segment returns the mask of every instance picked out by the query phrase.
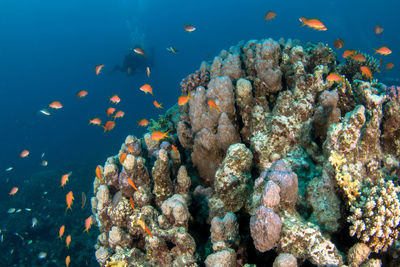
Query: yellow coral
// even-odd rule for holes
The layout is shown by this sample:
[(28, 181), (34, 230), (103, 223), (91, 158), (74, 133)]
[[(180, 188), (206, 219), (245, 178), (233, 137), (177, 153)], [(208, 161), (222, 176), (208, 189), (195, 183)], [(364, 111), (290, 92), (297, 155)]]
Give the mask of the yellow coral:
[(124, 261), (109, 261), (111, 262), (107, 262), (105, 266), (106, 267), (126, 267), (127, 265), (128, 264)]
[(337, 168), (347, 162), (343, 155), (336, 152), (332, 152), (329, 158), (330, 163)]

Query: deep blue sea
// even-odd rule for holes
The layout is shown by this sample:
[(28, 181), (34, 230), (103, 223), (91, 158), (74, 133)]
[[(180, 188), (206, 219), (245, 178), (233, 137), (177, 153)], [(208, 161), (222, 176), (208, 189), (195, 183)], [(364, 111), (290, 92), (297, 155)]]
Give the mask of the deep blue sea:
[[(64, 264), (65, 255), (71, 255), (71, 266), (96, 266), (93, 247), (98, 234), (94, 226), (90, 235), (76, 232), (83, 237), (67, 250), (63, 241), (57, 239), (59, 227), (64, 224), (68, 227), (83, 225), (84, 219), (91, 214), (89, 206), (95, 167), (105, 162), (106, 158), (117, 153), (126, 136), (130, 134), (141, 136), (147, 131), (143, 128), (137, 128), (137, 123), (141, 118), (155, 119), (176, 103), (181, 92), (179, 84), (183, 78), (197, 70), (203, 60), (210, 60), (221, 51), (243, 40), (270, 38), (298, 39), (304, 43), (309, 41), (326, 43), (333, 47), (333, 41), (339, 37), (346, 43), (344, 49), (357, 49), (373, 55), (375, 47), (388, 46), (394, 52), (382, 62), (393, 62), (396, 67), (375, 76), (379, 79), (400, 78), (400, 37), (398, 25), (398, 13), (400, 6), (399, 1), (294, 1), (290, 0), (272, 1), (219, 1), (113, 0), (59, 1), (37, 0), (0, 0), (0, 8), (0, 223), (3, 239), (0, 243), (0, 259), (9, 258), (7, 262), (19, 267), (22, 256), (34, 266), (63, 266), (54, 264)], [(112, 105), (108, 98), (116, 93), (122, 100), (116, 107), (125, 112), (125, 117), (117, 120), (114, 130), (104, 133), (101, 128), (88, 124), (89, 119), (96, 117), (106, 120), (106, 109)], [(123, 63), (124, 57), (136, 46), (142, 47), (148, 55), (131, 74), (112, 69)], [(301, 26), (300, 16), (319, 18), (327, 27), (328, 31), (317, 31)], [(152, 84), (154, 96), (165, 108), (161, 110), (153, 107), (153, 97), (140, 91), (139, 87), (146, 83)], [(65, 194), (71, 190), (75, 192), (76, 202), (72, 212), (65, 214)], [(50, 110), (51, 116), (42, 115), (39, 111), (56, 99), (65, 106), (59, 110)], [(59, 188), (61, 175), (73, 171), (66, 188)], [(81, 191), (86, 193), (89, 201), (84, 209), (79, 208)], [(276, 18), (267, 22), (263, 18), (269, 10), (276, 12)], [(82, 89), (88, 91), (86, 98), (78, 99), (75, 94)], [(384, 27), (383, 35), (377, 36), (373, 29), (377, 25)], [(190, 33), (183, 31), (186, 23), (196, 27), (195, 31)], [(101, 75), (95, 76), (94, 67), (104, 63)], [(8, 193), (14, 185), (19, 188), (18, 193), (10, 198)], [(44, 260), (38, 260), (38, 254), (45, 250), (49, 256)], [(171, 45), (179, 51), (175, 56), (165, 49)], [(19, 153), (25, 149), (30, 151), (28, 158), (20, 158)], [(38, 219), (38, 228), (30, 227), (33, 216)], [(22, 209), (19, 213), (8, 214), (9, 208)], [(52, 247), (41, 247), (44, 242), (55, 241)], [(147, 65), (152, 71), (149, 79), (144, 72)], [(90, 258), (79, 257), (80, 251), (86, 251)], [(40, 164), (43, 159), (49, 162), (45, 168)], [(342, 48), (337, 57), (342, 60)], [(12, 172), (4, 170), (13, 166)]]

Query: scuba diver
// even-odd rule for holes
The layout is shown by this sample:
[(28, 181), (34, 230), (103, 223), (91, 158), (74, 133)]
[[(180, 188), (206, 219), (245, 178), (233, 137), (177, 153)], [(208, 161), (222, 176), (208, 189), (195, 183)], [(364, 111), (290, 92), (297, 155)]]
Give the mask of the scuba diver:
[(146, 67), (150, 67), (151, 68), (153, 64), (153, 49), (149, 50), (146, 50), (146, 55), (140, 55), (136, 53), (132, 50), (128, 51), (130, 52), (124, 56), (124, 61), (123, 59), (122, 65), (115, 65), (111, 71), (111, 74), (115, 72), (115, 71), (119, 71), (128, 75), (126, 76), (133, 76), (136, 74), (134, 73), (142, 72), (146, 72)]

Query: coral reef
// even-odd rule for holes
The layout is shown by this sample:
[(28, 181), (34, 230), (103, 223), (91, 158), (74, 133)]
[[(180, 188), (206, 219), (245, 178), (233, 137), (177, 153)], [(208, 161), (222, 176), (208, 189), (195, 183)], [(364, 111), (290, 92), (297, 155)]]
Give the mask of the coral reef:
[[(95, 178), (92, 210), (101, 233), (96, 244), (96, 259), (101, 264), (125, 264), (129, 266), (253, 266), (257, 265), (290, 266), (312, 265), (319, 266), (377, 266), (399, 262), (398, 235), (400, 220), (399, 202), (400, 146), (400, 109), (397, 87), (386, 87), (375, 80), (367, 81), (360, 72), (360, 62), (350, 59), (338, 64), (335, 53), (326, 44), (310, 44), (303, 46), (297, 40), (266, 40), (242, 42), (222, 51), (211, 61), (202, 63), (200, 69), (181, 82), (182, 95), (191, 94), (187, 105), (176, 105), (151, 124), (150, 130), (170, 131), (171, 138), (166, 141), (152, 140), (150, 132), (141, 138), (128, 136), (117, 155), (109, 158), (101, 168), (104, 174), (104, 184)], [(374, 72), (378, 70), (375, 59), (365, 54), (366, 60), (363, 64)], [(344, 79), (336, 84), (325, 80), (333, 72), (337, 73)], [(119, 160), (124, 152), (126, 156), (125, 161)]]

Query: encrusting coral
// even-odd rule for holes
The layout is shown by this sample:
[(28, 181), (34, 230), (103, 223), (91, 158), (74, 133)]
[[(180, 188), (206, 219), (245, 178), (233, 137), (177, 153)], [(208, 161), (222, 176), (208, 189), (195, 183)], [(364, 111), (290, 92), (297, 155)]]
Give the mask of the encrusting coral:
[[(362, 75), (359, 63), (351, 59), (339, 64), (332, 49), (324, 44), (309, 44), (302, 46), (299, 41), (263, 39), (243, 42), (222, 51), (211, 61), (202, 63), (200, 69), (181, 82), (182, 95), (191, 95), (187, 104), (173, 107), (157, 121), (153, 121), (151, 130), (170, 131), (168, 140), (153, 140), (149, 132), (139, 139), (131, 135), (127, 137), (118, 154), (107, 159), (104, 165), (98, 167), (104, 175), (94, 181), (94, 196), (91, 200), (93, 213), (101, 233), (96, 244), (96, 259), (101, 265), (116, 266), (212, 266), (296, 266), (305, 263), (320, 266), (379, 266), (384, 261), (398, 262), (398, 246), (392, 246), (398, 238), (400, 218), (399, 184), (400, 164), (400, 112), (397, 87), (387, 87)], [(331, 83), (325, 79), (332, 71), (343, 77), (341, 82)], [(365, 64), (373, 72), (377, 71), (376, 61), (366, 54)], [(391, 258), (380, 256), (383, 251), (391, 252)], [(373, 259), (369, 259), (370, 252), (376, 252)]]

